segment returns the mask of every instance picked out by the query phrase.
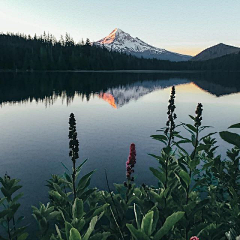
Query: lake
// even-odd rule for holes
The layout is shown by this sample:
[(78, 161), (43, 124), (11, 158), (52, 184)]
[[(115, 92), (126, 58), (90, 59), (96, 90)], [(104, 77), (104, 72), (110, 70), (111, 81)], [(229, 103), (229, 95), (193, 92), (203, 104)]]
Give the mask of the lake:
[[(125, 165), (129, 152), (129, 147), (132, 142), (136, 144), (137, 162), (135, 169), (136, 183), (155, 184), (156, 182), (149, 170), (149, 166), (157, 166), (156, 161), (147, 153), (159, 153), (163, 145), (159, 142), (152, 140), (149, 135), (156, 134), (157, 129), (164, 127), (167, 119), (166, 113), (171, 86), (176, 85), (176, 103), (177, 123), (184, 122), (192, 123), (189, 114), (194, 115), (197, 103), (201, 102), (203, 106), (203, 125), (210, 125), (215, 127), (205, 132), (226, 130), (231, 124), (240, 122), (240, 73), (178, 73), (136, 72), (69, 73), (64, 72), (54, 73), (0, 73), (0, 175), (3, 176), (7, 172), (11, 177), (21, 179), (23, 196), (21, 210), (25, 215), (30, 212), (30, 205), (37, 205), (39, 201), (46, 202), (47, 194), (46, 180), (50, 178), (51, 174), (62, 174), (65, 170), (61, 162), (71, 169), (71, 163), (68, 154), (68, 121), (70, 113), (74, 113), (77, 121), (77, 129), (80, 146), (78, 164), (87, 158), (88, 160), (83, 169), (82, 175), (94, 169), (98, 170), (94, 174), (91, 185), (102, 189), (106, 189), (104, 170), (106, 169), (110, 183), (122, 183), (125, 179)], [(216, 134), (220, 146), (219, 153), (225, 155), (226, 146)]]

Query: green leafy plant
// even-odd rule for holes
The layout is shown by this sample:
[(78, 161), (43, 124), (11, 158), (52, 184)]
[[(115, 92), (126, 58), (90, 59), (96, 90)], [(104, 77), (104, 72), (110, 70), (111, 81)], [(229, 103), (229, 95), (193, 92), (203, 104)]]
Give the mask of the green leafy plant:
[(13, 240), (17, 239), (19, 240), (23, 240), (27, 239), (28, 235), (25, 230), (26, 230), (26, 226), (21, 226), (21, 223), (24, 218), (23, 216), (18, 216), (17, 218), (17, 212), (20, 206), (18, 202), (18, 200), (22, 197), (23, 193), (16, 194), (16, 193), (22, 186), (18, 184), (19, 180), (15, 179), (11, 179), (7, 174), (2, 178), (0, 178), (1, 188), (1, 192), (3, 196), (0, 200), (0, 223), (4, 230), (5, 230), (5, 233), (2, 237), (0, 234), (0, 239), (4, 240), (8, 239), (9, 240)]
[[(130, 151), (126, 166), (126, 180), (123, 184), (115, 183), (113, 192), (110, 188), (106, 171), (105, 173), (108, 191), (104, 191), (89, 187), (94, 170), (80, 177), (82, 168), (87, 161), (86, 159), (78, 165), (79, 153), (79, 143), (77, 137), (76, 122), (74, 114), (70, 114), (69, 125), (69, 154), (72, 164), (71, 171), (63, 164), (66, 171), (63, 175), (52, 175), (51, 179), (46, 182), (49, 189), (49, 202), (45, 204), (40, 203), (39, 207), (32, 207), (33, 215), (39, 227), (36, 237), (41, 240), (96, 240), (100, 239), (107, 240), (156, 240), (161, 239), (166, 240), (170, 239), (187, 240), (234, 240), (240, 239), (240, 173), (239, 169), (240, 153), (240, 134), (229, 131), (220, 131), (220, 137), (228, 144), (234, 145), (231, 149), (227, 150), (226, 158), (222, 159), (221, 155), (217, 155), (217, 142), (214, 136), (215, 132), (204, 134), (204, 130), (210, 126), (202, 126), (202, 119), (203, 107), (200, 102), (197, 106), (194, 116), (190, 115), (191, 123), (181, 123), (176, 126), (175, 101), (175, 88), (173, 87), (171, 93), (167, 113), (168, 119), (165, 127), (159, 130), (160, 134), (150, 136), (164, 145), (158, 154), (150, 154), (160, 163), (157, 168), (150, 167), (150, 171), (158, 181), (158, 186), (148, 186), (144, 184), (137, 186), (133, 175), (136, 162), (136, 151), (135, 144), (130, 144)], [(0, 200), (0, 222), (6, 234), (0, 238), (4, 240), (22, 240), (27, 239), (26, 227), (18, 225), (24, 217), (17, 218), (17, 211), (20, 206), (18, 200), (23, 195), (15, 193), (20, 189), (19, 180), (13, 179), (6, 175), (0, 179), (2, 196)], [(239, 130), (240, 124), (234, 124), (228, 129)]]

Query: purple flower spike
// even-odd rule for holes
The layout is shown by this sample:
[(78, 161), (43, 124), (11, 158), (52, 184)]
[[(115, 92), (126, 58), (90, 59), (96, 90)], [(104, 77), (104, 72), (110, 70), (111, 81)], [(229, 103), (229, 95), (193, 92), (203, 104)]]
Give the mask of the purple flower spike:
[(135, 163), (136, 165), (136, 152), (135, 145), (133, 142), (130, 146), (130, 153), (128, 159), (128, 161), (126, 163), (126, 176), (128, 180), (133, 181), (134, 181), (134, 178), (130, 176), (134, 172), (134, 168), (133, 170)]

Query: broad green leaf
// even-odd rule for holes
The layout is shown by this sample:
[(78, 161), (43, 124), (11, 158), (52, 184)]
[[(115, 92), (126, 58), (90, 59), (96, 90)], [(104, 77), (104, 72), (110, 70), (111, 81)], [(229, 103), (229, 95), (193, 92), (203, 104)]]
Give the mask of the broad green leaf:
[(155, 192), (152, 190), (149, 191), (150, 194), (152, 198), (154, 198), (156, 201), (157, 202), (161, 204), (162, 202), (163, 204), (163, 200), (164, 194), (163, 196), (164, 191), (162, 188), (162, 192), (159, 194)]
[(70, 238), (70, 231), (73, 227), (69, 222), (65, 221), (65, 228), (66, 236), (67, 240), (71, 239)]
[(46, 215), (47, 215), (54, 211), (54, 207), (53, 206), (48, 208), (46, 207), (47, 210), (45, 211)]
[(174, 226), (177, 222), (181, 220), (185, 213), (180, 211), (173, 213), (171, 216), (167, 217), (167, 218), (160, 230), (155, 234), (153, 240), (158, 240), (160, 239), (168, 233)]
[(195, 121), (195, 118), (191, 115), (189, 115), (190, 118)]
[(182, 169), (179, 173), (179, 175), (186, 184), (188, 187), (191, 181), (191, 179), (188, 173), (183, 170)]
[(183, 139), (185, 140), (181, 140), (175, 143), (179, 144), (186, 143), (191, 143), (192, 141), (188, 139)]
[(226, 131), (223, 131), (219, 133), (221, 138), (225, 141), (238, 147), (239, 149), (240, 147), (240, 135), (238, 134)]
[(96, 224), (98, 220), (98, 217), (96, 216), (94, 217), (93, 217), (90, 223), (87, 231), (83, 238), (83, 240), (88, 240), (91, 234), (94, 230)]
[(165, 147), (162, 149), (165, 154), (168, 155), (171, 153), (172, 149), (170, 146), (166, 146), (168, 147)]
[(146, 235), (150, 236), (152, 232), (153, 216), (153, 211), (148, 212), (144, 217), (143, 217), (141, 226), (141, 230), (143, 233), (144, 231)]
[(166, 177), (165, 174), (152, 167), (150, 167), (150, 169), (154, 175), (154, 176), (158, 178), (160, 182), (164, 183), (166, 181)]
[(49, 191), (49, 195), (59, 201), (63, 201), (65, 199), (56, 191)]
[(142, 218), (142, 216), (140, 208), (137, 204), (134, 203), (134, 209), (135, 219), (137, 226), (138, 229), (140, 229), (140, 225)]
[(80, 190), (80, 189), (84, 189), (89, 186), (91, 176), (94, 172), (95, 171), (92, 171), (82, 177), (79, 182), (78, 185), (77, 189)]
[(18, 203), (14, 204), (13, 203), (10, 207), (12, 214), (15, 214), (16, 213), (20, 206), (20, 204)]
[(101, 215), (106, 209), (107, 208), (108, 208), (110, 204), (107, 203), (105, 204), (101, 206), (101, 205), (98, 207), (96, 207), (90, 211), (88, 211), (84, 217), (86, 221), (90, 221), (94, 216), (101, 216)]
[(65, 200), (66, 198), (66, 194), (64, 193), (59, 185), (55, 183), (53, 183), (54, 188)]
[(69, 240), (81, 240), (82, 239), (80, 234), (77, 229), (73, 228), (70, 230), (70, 235)]
[(72, 180), (70, 176), (66, 173), (64, 173), (64, 176), (69, 183), (72, 183)]
[(197, 133), (197, 131), (196, 127), (192, 126), (194, 125), (189, 124), (185, 124), (186, 127), (192, 131), (196, 133)]
[(137, 230), (132, 224), (126, 224), (127, 227), (131, 233), (132, 236), (137, 240), (149, 240), (148, 236), (143, 232), (141, 230)]
[(75, 200), (72, 208), (73, 218), (81, 219), (83, 217), (84, 213), (83, 203), (82, 199), (80, 199), (76, 198)]
[(21, 188), (23, 187), (19, 185), (17, 186), (10, 187), (12, 188), (8, 190), (7, 189), (1, 188), (2, 192), (6, 198), (7, 196), (8, 200), (12, 195), (12, 194)]
[(196, 157), (189, 162), (190, 169), (195, 170), (198, 164), (199, 166), (200, 162), (200, 159), (198, 156)]
[(53, 219), (60, 215), (61, 214), (57, 211), (54, 211), (49, 214), (49, 219)]
[[(77, 229), (79, 232), (83, 229), (84, 226), (86, 221), (85, 220), (83, 217), (80, 221), (78, 220), (77, 219), (78, 222), (74, 225)], [(74, 223), (74, 222), (75, 221), (71, 222)]]
[(25, 194), (21, 193), (19, 194), (12, 199), (12, 202), (15, 202), (21, 198), (21, 197)]
[(167, 137), (164, 135), (151, 135), (150, 137), (156, 140), (163, 141), (161, 140), (166, 141), (167, 141)]
[(153, 215), (153, 220), (152, 229), (152, 233), (156, 230), (158, 221), (159, 219), (159, 211), (157, 207), (155, 206), (150, 210), (152, 210), (154, 214)]

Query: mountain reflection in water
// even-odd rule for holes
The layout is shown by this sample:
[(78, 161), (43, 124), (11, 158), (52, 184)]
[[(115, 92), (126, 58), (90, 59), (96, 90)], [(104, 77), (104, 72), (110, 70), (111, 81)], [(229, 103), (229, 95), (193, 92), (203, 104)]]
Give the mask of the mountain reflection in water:
[(83, 99), (89, 101), (92, 97), (97, 96), (110, 104), (114, 108), (120, 108), (132, 100), (137, 100), (145, 95), (157, 90), (188, 83), (192, 83), (204, 91), (218, 97), (234, 93), (240, 92), (240, 79), (238, 73), (162, 73), (86, 73), (0, 73), (0, 104), (10, 104), (30, 102), (34, 101), (39, 102), (44, 102), (46, 106), (52, 105), (60, 97), (67, 105), (73, 101), (75, 96), (79, 96)]

